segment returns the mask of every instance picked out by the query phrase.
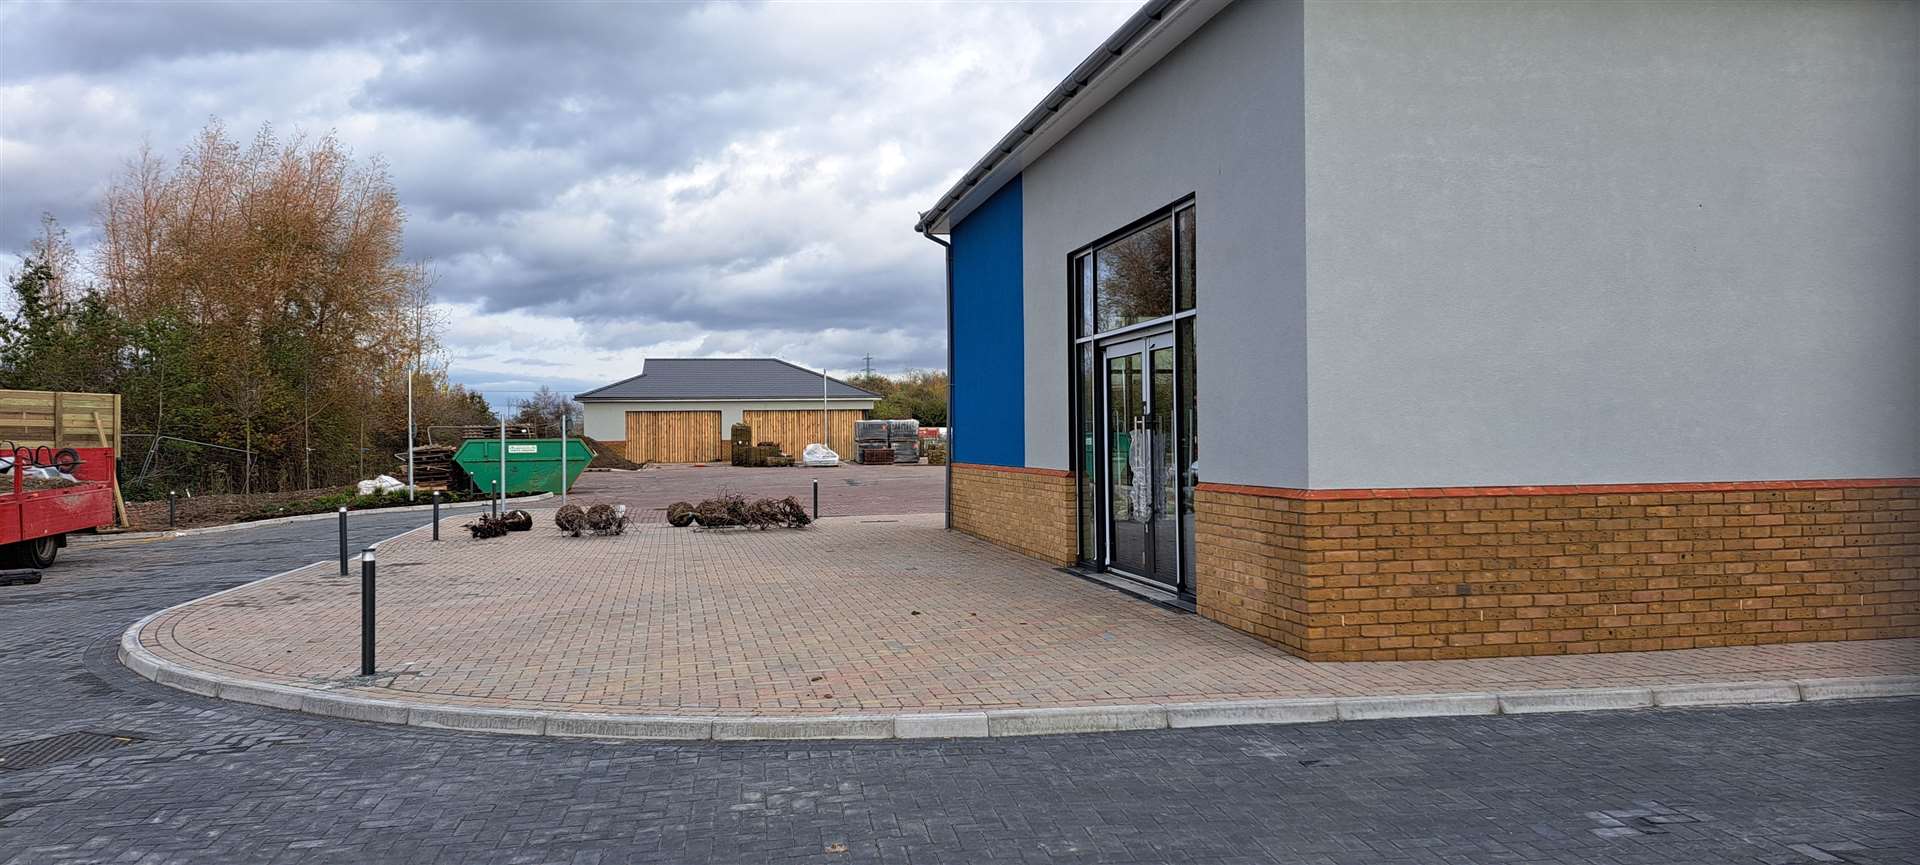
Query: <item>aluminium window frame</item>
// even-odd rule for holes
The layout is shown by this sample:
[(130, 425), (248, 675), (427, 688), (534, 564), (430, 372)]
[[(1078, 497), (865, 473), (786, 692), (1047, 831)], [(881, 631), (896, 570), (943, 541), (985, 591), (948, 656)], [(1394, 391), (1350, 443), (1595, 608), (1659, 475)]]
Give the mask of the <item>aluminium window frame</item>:
[[(1201, 306), (1197, 286), (1192, 309), (1179, 310), (1179, 276), (1182, 263), (1178, 214), (1192, 209), (1197, 230), (1197, 195), (1191, 192), (1071, 251), (1065, 256), (1068, 351), (1067, 355), (1068, 389), (1067, 412), (1068, 452), (1075, 497), (1075, 562), (1080, 566), (1107, 573), (1108, 530), (1098, 503), (1102, 498), (1099, 459), (1093, 467), (1093, 525), (1096, 560), (1085, 559), (1086, 468), (1083, 464), (1085, 437), (1081, 401), (1080, 360), (1083, 352), (1091, 352), (1096, 379), (1099, 375), (1101, 346), (1164, 330), (1172, 336), (1175, 350), (1174, 387), (1174, 432), (1176, 444), (1186, 423), (1179, 409), (1187, 398), (1181, 383), (1178, 321), (1195, 318)], [(1102, 248), (1131, 235), (1163, 219), (1168, 221), (1172, 243), (1169, 285), (1171, 314), (1105, 331), (1097, 331), (1084, 335), (1080, 334), (1082, 291), (1079, 263), (1083, 257), (1092, 257)], [(1179, 528), (1188, 494), (1184, 484), (1176, 482), (1174, 564), (1180, 599), (1192, 600), (1195, 588), (1187, 578), (1183, 562), (1192, 554), (1186, 547), (1184, 532)], [(1103, 414), (1097, 392), (1093, 422), (1098, 425)], [(1165, 584), (1146, 579), (1147, 583), (1164, 590)], [(1104, 447), (1096, 440), (1096, 454)], [(1097, 265), (1092, 271), (1097, 281)]]

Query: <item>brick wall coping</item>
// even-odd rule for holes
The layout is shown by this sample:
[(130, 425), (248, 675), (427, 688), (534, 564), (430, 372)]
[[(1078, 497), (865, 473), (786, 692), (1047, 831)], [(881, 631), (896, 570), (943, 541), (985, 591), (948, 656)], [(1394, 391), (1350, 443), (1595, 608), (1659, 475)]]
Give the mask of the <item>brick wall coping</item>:
[(1034, 467), (1014, 467), (985, 464), (963, 463), (956, 462), (951, 465), (956, 468), (962, 468), (1017, 473), (1032, 474), (1053, 477), (1070, 477), (1072, 473), (1068, 471)]
[(1303, 489), (1215, 483), (1200, 483), (1197, 490), (1221, 493), (1302, 500), (1341, 500), (1395, 498), (1439, 498), (1587, 494), (1625, 494), (1764, 491), (1817, 489), (1851, 489), (1875, 487), (1920, 487), (1920, 478), (1867, 478), (1853, 479), (1596, 484), (1398, 488)]

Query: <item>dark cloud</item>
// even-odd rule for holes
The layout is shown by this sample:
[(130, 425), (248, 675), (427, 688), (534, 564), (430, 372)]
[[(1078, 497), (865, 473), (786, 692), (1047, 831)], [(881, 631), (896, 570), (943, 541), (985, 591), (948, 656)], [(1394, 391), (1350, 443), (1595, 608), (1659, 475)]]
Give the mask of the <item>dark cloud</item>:
[(335, 133), (349, 148), (387, 163), (409, 211), (407, 255), (429, 262), (447, 312), (449, 354), (462, 381), (595, 384), (648, 354), (786, 354), (796, 361), (852, 370), (869, 351), (884, 369), (942, 364), (941, 253), (909, 231), (915, 215), (1133, 8), (1124, 0), (1107, 4), (379, 3), (42, 3), (0, 5), (0, 250), (19, 250), (43, 210), (56, 213), (85, 245), (92, 207), (112, 172), (145, 141), (170, 156), (212, 115), (241, 137), (268, 121), (284, 132)]

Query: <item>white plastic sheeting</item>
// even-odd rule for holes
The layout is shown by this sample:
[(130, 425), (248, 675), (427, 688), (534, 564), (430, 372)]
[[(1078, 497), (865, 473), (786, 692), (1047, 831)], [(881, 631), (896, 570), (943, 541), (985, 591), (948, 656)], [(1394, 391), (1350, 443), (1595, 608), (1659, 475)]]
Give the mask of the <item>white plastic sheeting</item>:
[(840, 459), (837, 453), (825, 445), (817, 443), (808, 443), (803, 452), (803, 463), (810, 467), (831, 467), (840, 465)]
[(361, 481), (357, 485), (357, 491), (359, 495), (370, 495), (376, 492), (389, 493), (405, 489), (407, 485), (399, 480), (390, 476), (383, 474), (373, 479)]

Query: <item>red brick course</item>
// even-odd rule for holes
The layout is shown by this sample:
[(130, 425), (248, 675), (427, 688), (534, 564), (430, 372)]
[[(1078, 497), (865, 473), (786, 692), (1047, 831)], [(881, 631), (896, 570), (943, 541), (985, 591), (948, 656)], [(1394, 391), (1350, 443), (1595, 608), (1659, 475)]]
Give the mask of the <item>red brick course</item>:
[(1632, 651), (1920, 636), (1920, 480), (1843, 481), (1398, 490), (1299, 490), (1202, 484), (1197, 497), (1196, 602), (1201, 613), (1313, 660), (1413, 660)]
[(1077, 555), (1076, 504), (1072, 475), (1058, 470), (957, 463), (952, 465), (952, 509), (954, 529), (1056, 565), (1072, 564)]

